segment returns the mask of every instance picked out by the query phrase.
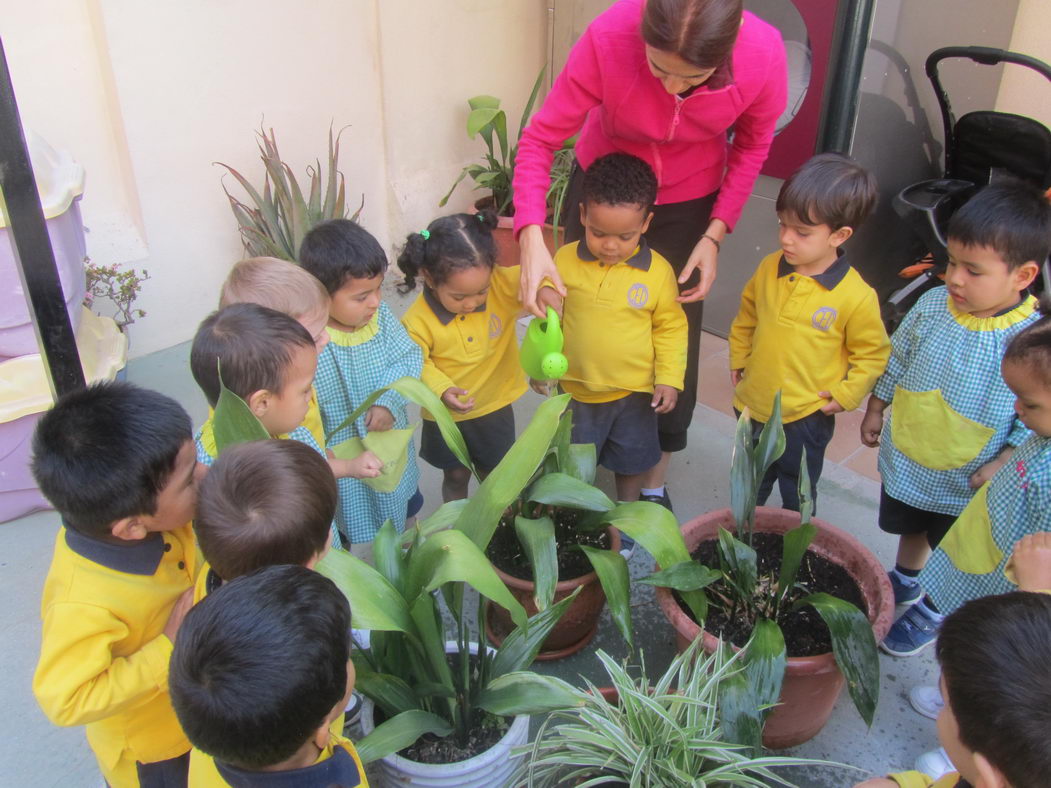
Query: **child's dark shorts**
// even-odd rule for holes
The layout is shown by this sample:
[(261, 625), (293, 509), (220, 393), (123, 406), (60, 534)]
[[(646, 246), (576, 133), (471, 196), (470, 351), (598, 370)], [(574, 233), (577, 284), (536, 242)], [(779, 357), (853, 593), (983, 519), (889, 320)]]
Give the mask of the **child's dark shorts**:
[(598, 463), (617, 474), (632, 475), (649, 470), (660, 460), (661, 452), (657, 429), (657, 414), (651, 406), (652, 394), (634, 392), (625, 397), (606, 403), (585, 403), (574, 400), (569, 404), (573, 414), (572, 443), (593, 443), (596, 447)]
[[(469, 456), (477, 468), (486, 471), (494, 469), (515, 441), (515, 424), (512, 406), (508, 405), (482, 416), (457, 422), (466, 444)], [(426, 418), (423, 422), (420, 446), (420, 457), (430, 464), (442, 470), (450, 470), (464, 467), (446, 444), (435, 422)]]
[(925, 533), (929, 544), (932, 549), (937, 546), (956, 520), (957, 516), (928, 511), (914, 507), (894, 498), (881, 486), (878, 523), (881, 530), (896, 535), (907, 535)]

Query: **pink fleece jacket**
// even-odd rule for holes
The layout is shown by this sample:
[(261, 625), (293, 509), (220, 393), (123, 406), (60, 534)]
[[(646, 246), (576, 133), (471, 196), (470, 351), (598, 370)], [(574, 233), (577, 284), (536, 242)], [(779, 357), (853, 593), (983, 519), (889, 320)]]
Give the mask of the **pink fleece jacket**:
[[(721, 219), (733, 229), (771, 145), (775, 123), (786, 105), (787, 77), (784, 46), (779, 31), (746, 11), (734, 50), (728, 83), (718, 87), (701, 86), (685, 99), (669, 94), (649, 69), (640, 29), (644, 0), (620, 0), (595, 19), (579, 39), (540, 110), (535, 114), (521, 138), (514, 175), (515, 230), (545, 221), (545, 199), (554, 151), (579, 130), (575, 157), (584, 168), (598, 157), (619, 150), (642, 158), (654, 168), (659, 184), (657, 203), (674, 203), (701, 197), (720, 189), (711, 217)], [(733, 127), (733, 143), (727, 142), (727, 130)]]

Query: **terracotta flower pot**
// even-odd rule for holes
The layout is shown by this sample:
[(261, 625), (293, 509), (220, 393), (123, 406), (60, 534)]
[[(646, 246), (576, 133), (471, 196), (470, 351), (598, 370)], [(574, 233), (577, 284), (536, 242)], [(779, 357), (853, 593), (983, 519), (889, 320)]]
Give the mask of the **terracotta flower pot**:
[[(598, 620), (604, 607), (606, 598), (595, 571), (577, 578), (556, 583), (554, 602), (558, 602), (568, 596), (578, 587), (584, 587), (545, 640), (537, 657), (537, 661), (547, 661), (560, 659), (578, 652), (591, 641), (598, 627)], [(487, 609), (486, 620), (486, 635), (493, 644), (499, 646), (515, 626), (506, 610), (496, 605), (489, 604)], [(530, 616), (538, 612), (534, 602), (535, 584), (531, 581), (514, 577), (494, 567), (501, 579)], [(620, 534), (615, 528), (607, 528), (612, 551), (620, 550)]]
[[(513, 217), (499, 216), (497, 226), (493, 231), (493, 236), (497, 249), (497, 263), (502, 266), (514, 266), (519, 264), (519, 246), (513, 235)], [(544, 223), (542, 230), (545, 243), (550, 253), (554, 254), (555, 248), (553, 234), (553, 225)], [(559, 232), (561, 237), (565, 229), (560, 227)]]
[[(789, 657), (778, 706), (769, 714), (764, 728), (763, 743), (768, 748), (779, 749), (798, 745), (814, 737), (826, 723), (846, 681), (836, 665), (834, 655), (830, 652), (815, 657)], [(893, 594), (886, 572), (875, 556), (854, 537), (824, 521), (814, 518), (812, 522), (818, 530), (809, 550), (843, 567), (857, 583), (866, 602), (877, 642), (881, 640), (892, 624), (894, 607)], [(684, 524), (681, 529), (687, 549), (692, 553), (702, 542), (716, 538), (720, 527), (736, 532), (730, 509), (722, 509), (696, 518)], [(678, 646), (681, 652), (697, 635), (701, 628), (682, 610), (671, 591), (657, 587), (656, 594), (660, 607), (676, 631)], [(759, 506), (756, 510), (756, 532), (782, 534), (799, 525), (799, 513)], [(718, 638), (705, 631), (704, 648), (711, 653), (717, 646)]]

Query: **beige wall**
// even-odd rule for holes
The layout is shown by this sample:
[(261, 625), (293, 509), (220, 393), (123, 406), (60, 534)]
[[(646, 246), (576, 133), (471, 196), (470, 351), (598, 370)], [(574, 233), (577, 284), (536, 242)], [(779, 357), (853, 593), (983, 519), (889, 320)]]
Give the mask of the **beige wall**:
[[(1028, 68), (1006, 64), (995, 110), (1030, 116), (1051, 127), (1051, 82)], [(1051, 2), (1047, 0), (1020, 0), (1009, 50), (1035, 57), (1051, 64)]]
[[(347, 178), (348, 202), (366, 196), (362, 222), (387, 248), (438, 214), (437, 203), (462, 165), (477, 157), (480, 145), (465, 138), (466, 97), (484, 92), (500, 96), (516, 116), (545, 57), (546, 5), (542, 0), (441, 0), (305, 0), (296, 4), (265, 0), (151, 0), (38, 0), (6, 4), (0, 27), (24, 123), (56, 147), (69, 150), (88, 172), (83, 209), (91, 258), (150, 270), (139, 304), (150, 314), (130, 329), (134, 356), (190, 339), (199, 320), (216, 305), (218, 285), (242, 251), (214, 161), (226, 162), (261, 184), (254, 132), (262, 120), (276, 131), (281, 153), (298, 174), (324, 152), (328, 125), (345, 126), (341, 167)], [(449, 207), (461, 208), (470, 202), (470, 190), (463, 186)]]

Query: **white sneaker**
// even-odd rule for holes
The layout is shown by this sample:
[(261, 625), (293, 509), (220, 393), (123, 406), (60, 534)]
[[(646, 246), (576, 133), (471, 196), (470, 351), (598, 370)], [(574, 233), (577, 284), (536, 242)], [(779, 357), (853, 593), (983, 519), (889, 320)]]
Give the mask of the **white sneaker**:
[(937, 719), (944, 706), (944, 700), (939, 688), (935, 686), (925, 686), (921, 685), (912, 687), (908, 694), (909, 703), (916, 712), (930, 719)]
[(949, 758), (944, 748), (938, 748), (938, 749), (921, 754), (916, 760), (914, 768), (921, 773), (925, 774), (933, 780), (937, 780), (947, 774), (956, 770), (956, 768)]

